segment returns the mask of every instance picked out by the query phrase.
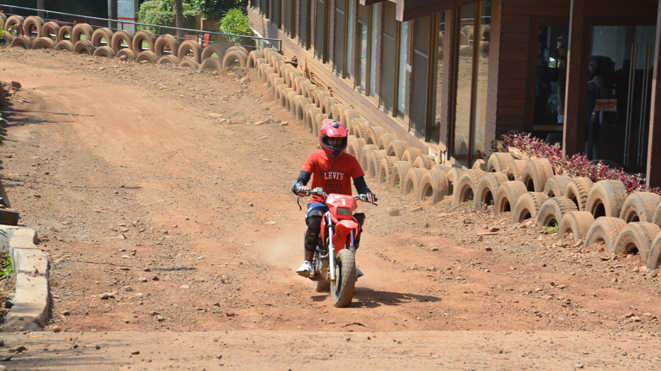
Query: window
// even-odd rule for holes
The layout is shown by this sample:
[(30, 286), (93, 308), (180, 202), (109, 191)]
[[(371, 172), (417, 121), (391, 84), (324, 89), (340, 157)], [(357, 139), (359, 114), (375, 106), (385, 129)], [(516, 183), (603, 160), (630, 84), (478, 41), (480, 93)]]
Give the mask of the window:
[(346, 0), (335, 0), (335, 29), (333, 36), (335, 41), (334, 44), (333, 67), (335, 71), (344, 77), (345, 63), (344, 56), (345, 58), (346, 14)]
[(323, 0), (316, 0), (316, 15), (315, 22), (316, 20), (315, 30), (316, 34), (315, 41), (315, 56), (319, 59), (323, 61), (327, 61), (327, 31), (326, 33), (327, 25), (327, 12), (326, 10), (327, 2)]
[(370, 21), (370, 34), (369, 38), (370, 42), (368, 48), (368, 53), (370, 62), (369, 71), (367, 75), (367, 79), (369, 87), (369, 95), (373, 98), (375, 98), (376, 88), (376, 79), (375, 75), (376, 71), (377, 57), (376, 48), (377, 44), (378, 28), (377, 28), (379, 16), (379, 4), (372, 5)]
[(284, 20), (284, 25), (285, 33), (291, 38), (295, 38), (294, 32), (294, 28), (293, 21), (295, 18), (295, 12), (294, 5), (296, 0), (283, 0), (285, 5)]
[(451, 154), (455, 159), (466, 167), (470, 167), (476, 159), (482, 158), (485, 152), (486, 110), (488, 79), (491, 4), (490, 0), (485, 1), (461, 7), (456, 31), (460, 39), (456, 81), (456, 94), (455, 119), (452, 132), (451, 147)]
[(429, 69), (429, 56), (431, 33), (433, 24), (434, 16), (429, 16), (415, 19), (413, 30), (414, 41), (412, 59), (412, 71), (413, 75), (411, 88), (412, 92), (410, 115), (412, 129), (417, 136), (425, 138), (428, 133), (427, 126), (427, 113)]
[(270, 18), (271, 22), (277, 26), (279, 29), (281, 25), (280, 19), (281, 7), (281, 5), (280, 0), (272, 0), (271, 16)]
[(358, 4), (357, 33), (356, 75), (356, 87), (361, 93), (366, 94), (367, 90), (367, 81), (369, 53), (368, 52), (369, 28), (369, 21), (370, 15), (369, 8)]
[(406, 77), (407, 65), (406, 61), (408, 40), (408, 26), (409, 22), (399, 23), (399, 50), (398, 73), (398, 87), (396, 92), (397, 94), (397, 116), (403, 117), (405, 106)]
[(263, 17), (268, 18), (269, 12), (269, 0), (256, 0), (258, 1), (257, 4), (258, 4), (260, 13)]
[(300, 22), (298, 30), (299, 38), (299, 45), (308, 50), (310, 46), (309, 39), (310, 1), (311, 0), (299, 0), (300, 6)]
[(383, 27), (382, 33), (381, 76), (380, 102), (384, 109), (389, 112), (393, 112), (394, 88), (398, 47), (397, 49), (397, 22), (395, 19), (396, 3), (384, 2)]
[(355, 0), (348, 0), (346, 14), (347, 12), (347, 28), (346, 57), (345, 61), (346, 65), (346, 77), (352, 76), (352, 63), (351, 63), (353, 43), (353, 28), (354, 18)]
[[(450, 47), (451, 43), (450, 40), (445, 41), (444, 37), (445, 31), (445, 13), (440, 13), (437, 17), (435, 24), (437, 28), (432, 32), (437, 35), (435, 50), (437, 52), (429, 58), (435, 63), (434, 67), (436, 80), (434, 88), (435, 88), (435, 95), (434, 104), (432, 108), (434, 112), (432, 115), (433, 119), (429, 135), (430, 142), (440, 144), (441, 134), (441, 120), (443, 96), (442, 91), (444, 67), (444, 58), (446, 47)], [(443, 138), (445, 142), (447, 138)]]

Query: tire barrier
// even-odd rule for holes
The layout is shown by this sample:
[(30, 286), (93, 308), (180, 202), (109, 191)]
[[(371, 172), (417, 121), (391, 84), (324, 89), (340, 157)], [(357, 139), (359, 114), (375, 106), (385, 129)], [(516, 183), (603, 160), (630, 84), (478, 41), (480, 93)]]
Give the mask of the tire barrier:
[(361, 138), (357, 138), (351, 135), (352, 139), (353, 140), (349, 140), (348, 143), (346, 152), (356, 157), (357, 158), (359, 157), (363, 147), (366, 145), (365, 140)]
[(60, 27), (57, 23), (53, 22), (46, 22), (42, 28), (42, 37), (47, 37), (52, 39), (57, 42), (58, 40), (58, 36), (60, 29)]
[(586, 205), (586, 211), (591, 212), (596, 219), (601, 216), (614, 217), (619, 217), (622, 207), (627, 196), (627, 192), (626, 188), (622, 182), (617, 180), (603, 180), (594, 184), (589, 194)]
[(154, 64), (158, 61), (159, 57), (153, 52), (148, 51), (144, 51), (139, 53), (138, 53), (135, 60), (136, 63), (144, 62), (148, 62)]
[[(537, 214), (537, 221), (543, 226), (550, 227), (554, 225), (558, 226), (562, 220), (565, 214), (569, 212), (578, 211), (577, 207), (573, 202), (573, 201), (563, 196), (559, 196), (557, 197), (549, 197), (541, 206)], [(549, 195), (544, 192), (547, 196)]]
[(76, 53), (81, 54), (86, 54), (91, 56), (95, 53), (94, 52), (95, 49), (90, 40), (79, 40), (81, 41), (77, 41), (74, 45), (73, 51)]
[(65, 50), (71, 52), (73, 52), (74, 48), (74, 46), (72, 42), (67, 40), (61, 40), (63, 41), (59, 41), (55, 44), (54, 49), (59, 50)]
[(554, 197), (565, 196), (566, 189), (571, 180), (568, 176), (562, 175), (554, 175), (549, 178), (545, 184), (543, 192), (547, 194), (550, 197)]
[(416, 200), (420, 202), (426, 202), (430, 200), (432, 205), (442, 201), (444, 197), (448, 194), (449, 186), (447, 178), (445, 174), (439, 171), (432, 171), (434, 170), (425, 172), (420, 182), (416, 196)]
[(627, 224), (624, 228), (620, 230), (614, 244), (612, 252), (615, 254), (619, 254), (623, 253), (632, 254), (638, 253), (641, 259), (647, 264), (652, 247), (652, 243), (655, 238), (661, 231), (660, 227), (652, 223), (642, 222), (632, 222)]
[(2, 37), (0, 40), (0, 45), (4, 42), (5, 45), (11, 45), (11, 43), (13, 40), (13, 38), (11, 34), (7, 32), (6, 32), (4, 33), (3, 33)]
[[(221, 61), (217, 58), (213, 57), (210, 57), (203, 60), (202, 63), (199, 68), (202, 70), (208, 70), (206, 71), (214, 70), (218, 72), (220, 72), (223, 70)], [(197, 67), (197, 61), (196, 61), (192, 58), (187, 57), (181, 60), (183, 64), (184, 60), (193, 62)]]
[(111, 48), (111, 43), (114, 32), (107, 28), (98, 28), (92, 33), (91, 40), (92, 44), (96, 47), (107, 46)]
[(30, 39), (23, 36), (16, 36), (11, 42), (10, 46), (13, 47), (20, 47), (26, 49), (31, 49), (31, 43)]
[[(435, 164), (429, 156), (424, 154), (421, 154), (417, 156), (413, 162), (413, 167), (418, 168), (431, 169), (432, 165), (434, 165)], [(481, 172), (483, 171), (481, 170), (477, 170)]]
[[(156, 60), (156, 64), (161, 65), (171, 65), (178, 66), (179, 62), (179, 59), (173, 56), (169, 55), (166, 55), (161, 57)], [(155, 57), (155, 54), (155, 53), (147, 51), (145, 51), (149, 53), (153, 53)], [(145, 52), (141, 52), (140, 54), (145, 53)]]
[(404, 177), (404, 182), (400, 188), (401, 195), (404, 196), (410, 196), (408, 195), (416, 196), (419, 190), (419, 186), (424, 175), (429, 172), (429, 170), (420, 168), (415, 168), (411, 167), (408, 171), (405, 178)]
[(661, 233), (659, 233), (654, 239), (651, 245), (650, 251), (647, 262), (647, 269), (657, 269), (661, 260)]
[(588, 197), (591, 189), (593, 185), (593, 183), (589, 178), (583, 177), (572, 178), (565, 191), (565, 196), (573, 201), (577, 206), (579, 211), (585, 211)]
[(412, 165), (416, 158), (422, 154), (422, 152), (420, 149), (412, 147), (407, 148), (402, 155), (401, 160), (404, 161), (409, 161)]
[(135, 60), (137, 55), (133, 50), (126, 48), (120, 50), (120, 51), (116, 53), (116, 57), (122, 61), (130, 62)]
[(194, 60), (189, 58), (184, 58), (183, 60), (179, 62), (179, 67), (182, 68), (187, 68), (196, 70), (199, 68), (199, 64)]
[(399, 140), (397, 139), (390, 142), (386, 150), (388, 154), (388, 156), (393, 156), (399, 159), (401, 159), (404, 154), (405, 151), (409, 149), (408, 144), (408, 143), (403, 140)]
[(388, 146), (392, 141), (397, 139), (397, 136), (391, 133), (384, 133), (379, 136), (377, 146), (382, 150), (386, 150)]
[(59, 30), (57, 36), (57, 41), (71, 41), (71, 36), (73, 29), (73, 27), (69, 26), (61, 26)]
[(570, 211), (565, 214), (559, 224), (558, 231), (558, 236), (561, 238), (568, 233), (572, 233), (575, 242), (584, 241), (591, 226), (594, 222), (594, 218), (591, 213), (583, 211)]
[(487, 165), (487, 172), (501, 172), (506, 173), (510, 180), (515, 180), (519, 179), (519, 175), (513, 158), (510, 153), (495, 152), (491, 154), (488, 160)]
[[(479, 184), (479, 179), (484, 172), (480, 170), (474, 170), (472, 169), (463, 171), (457, 180), (454, 189), (452, 202), (452, 206), (455, 207), (462, 205), (463, 203), (474, 199), (474, 195), (477, 189), (477, 185)], [(422, 155), (417, 158), (420, 158), (426, 155)]]
[(521, 181), (507, 181), (501, 185), (496, 194), (495, 211), (496, 214), (507, 212), (512, 212), (517, 203), (519, 198), (528, 191), (525, 186)]
[(495, 195), (502, 184), (509, 180), (506, 174), (501, 172), (485, 172), (480, 176), (473, 200), (481, 205), (493, 205), (495, 209), (497, 207)]
[(100, 46), (94, 51), (93, 55), (96, 56), (102, 57), (113, 58), (115, 57), (115, 53), (113, 49), (108, 46)]
[(376, 151), (371, 151), (368, 157), (368, 166), (366, 170), (367, 172), (367, 177), (370, 179), (378, 177), (379, 171), (379, 166), (382, 160), (386, 158), (387, 154), (385, 150), (378, 150)]
[[(111, 48), (115, 51), (116, 55), (120, 50), (125, 48), (132, 49), (132, 44), (133, 34), (128, 31), (122, 30), (116, 32), (112, 35), (111, 44)], [(136, 50), (136, 54), (138, 55), (140, 54)]]
[(180, 44), (179, 40), (173, 36), (168, 34), (166, 34), (158, 37), (155, 42), (154, 47), (154, 53), (159, 57), (166, 55), (172, 55), (177, 57), (178, 52)]
[(386, 133), (385, 129), (381, 128), (382, 127), (373, 126), (368, 129), (365, 134), (365, 138), (364, 138), (367, 144), (371, 144), (379, 146), (378, 145), (379, 139), (382, 134)]
[(456, 168), (453, 168), (445, 174), (448, 180), (449, 186), (449, 194), (454, 194), (455, 184), (456, 186), (457, 181), (461, 174), (461, 170), (460, 170)]
[(361, 118), (356, 118), (352, 120), (352, 124), (350, 130), (350, 134), (352, 134), (359, 138), (364, 138), (367, 131), (371, 127), (371, 123), (365, 119)]
[(486, 163), (485, 161), (481, 159), (477, 159), (474, 163), (472, 167), (470, 167), (474, 170), (477, 170), (486, 171)]
[(226, 52), (226, 48), (220, 45), (213, 44), (210, 44), (205, 47), (202, 51), (201, 57), (202, 61), (213, 56), (215, 53), (217, 59), (218, 58), (221, 62)]
[(543, 192), (547, 180), (554, 175), (553, 169), (547, 158), (539, 158), (535, 159), (528, 159), (521, 175), (521, 180), (525, 185), (529, 192)]
[(85, 23), (79, 23), (74, 26), (71, 35), (71, 41), (75, 44), (79, 41), (84, 41), (82, 40), (89, 41), (91, 44), (92, 36), (94, 30), (89, 24)]
[(513, 223), (520, 223), (528, 219), (536, 217), (543, 203), (548, 199), (548, 194), (541, 192), (527, 192), (520, 196), (512, 213), (512, 219)]
[(654, 215), (656, 210), (661, 203), (661, 196), (648, 192), (637, 192), (629, 195), (624, 202), (619, 217), (628, 223), (633, 222), (643, 222), (654, 223)]
[(387, 156), (380, 162), (378, 172), (377, 179), (380, 184), (389, 184), (389, 180), (393, 169), (395, 165), (399, 160), (396, 156)]
[(24, 20), (23, 25), (23, 30), (24, 36), (33, 39), (37, 39), (43, 36), (42, 30), (44, 23), (43, 18), (36, 16), (29, 16)]
[(40, 37), (36, 39), (32, 45), (32, 49), (53, 49), (55, 46), (56, 42), (53, 40), (49, 38), (45, 37)]
[(201, 57), (202, 53), (202, 47), (197, 41), (191, 40), (185, 40), (180, 44), (177, 56), (181, 61), (185, 57), (191, 57), (195, 59), (199, 63), (203, 62)]
[[(252, 68), (256, 67), (257, 63), (257, 60), (264, 57), (264, 53), (261, 51), (254, 50), (249, 53), (247, 61), (247, 66), (248, 68)], [(205, 49), (209, 47), (214, 45), (208, 45)]]
[(230, 68), (237, 60), (241, 68), (245, 68), (247, 61), (247, 55), (235, 50), (228, 50), (225, 54), (223, 58), (222, 64), (222, 68), (225, 69)]
[(409, 170), (412, 168), (409, 162), (398, 161), (393, 167), (392, 172), (390, 176), (389, 185), (394, 188), (400, 188)]
[(591, 226), (586, 236), (585, 246), (589, 246), (597, 242), (604, 242), (611, 252), (614, 250), (614, 245), (618, 235), (621, 230), (626, 227), (627, 223), (623, 220), (619, 218), (609, 217), (601, 217), (595, 219), (594, 223)]
[[(143, 30), (136, 32), (133, 36), (131, 45), (131, 49), (138, 53), (144, 51), (148, 51), (155, 52), (155, 47), (156, 37), (154, 33), (148, 30)], [(145, 43), (147, 44), (145, 49)]]
[[(15, 15), (11, 15), (4, 23), (4, 29), (6, 33), (10, 33), (9, 32), (10, 29), (16, 29), (17, 25), (22, 27), (22, 26), (24, 22), (24, 18), (21, 16)], [(16, 35), (19, 36), (25, 36), (22, 34), (20, 35)]]

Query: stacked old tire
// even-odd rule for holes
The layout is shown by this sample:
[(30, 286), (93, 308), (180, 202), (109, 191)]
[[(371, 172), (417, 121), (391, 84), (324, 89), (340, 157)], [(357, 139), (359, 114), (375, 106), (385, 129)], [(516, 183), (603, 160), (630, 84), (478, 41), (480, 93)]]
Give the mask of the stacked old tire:
[(14, 47), (21, 47), (25, 49), (53, 49), (110, 58), (118, 58), (123, 61), (173, 65), (185, 68), (221, 71), (223, 69), (235, 66), (245, 67), (258, 65), (257, 60), (264, 57), (263, 52), (255, 51), (249, 53), (246, 48), (239, 46), (226, 47), (220, 44), (206, 43), (204, 47), (194, 40), (186, 40), (182, 42), (175, 37), (168, 34), (157, 36), (149, 30), (143, 30), (135, 33), (125, 30), (113, 31), (107, 28), (94, 28), (86, 23), (79, 23), (74, 26), (60, 26), (54, 22), (44, 22), (40, 17), (32, 16), (25, 18), (17, 15), (2, 20), (5, 30), (16, 29), (19, 24), (24, 33), (14, 38), (9, 32), (5, 32), (3, 37), (6, 43)]

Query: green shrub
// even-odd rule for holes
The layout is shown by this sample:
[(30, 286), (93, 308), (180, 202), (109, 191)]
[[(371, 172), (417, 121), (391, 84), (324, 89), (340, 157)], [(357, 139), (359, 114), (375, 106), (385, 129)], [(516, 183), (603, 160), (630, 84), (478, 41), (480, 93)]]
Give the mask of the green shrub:
[(230, 9), (237, 8), (247, 8), (247, 0), (192, 0), (194, 8), (208, 19), (211, 20), (220, 20)]
[[(248, 16), (243, 13), (241, 9), (236, 8), (228, 11), (226, 15), (221, 20), (220, 32), (227, 34), (238, 35), (253, 36), (254, 35), (251, 22)], [(248, 45), (252, 44), (252, 40), (238, 36), (229, 36), (228, 38), (231, 43), (238, 45)]]
[[(172, 27), (176, 27), (176, 14), (174, 4), (174, 0), (148, 0), (141, 4), (138, 16), (138, 23), (144, 23)], [(184, 1), (182, 5), (183, 7), (184, 28), (196, 29), (196, 12), (190, 3)], [(175, 34), (176, 32), (168, 29), (155, 27), (143, 26), (137, 26), (137, 30), (148, 30), (156, 34), (167, 33)]]

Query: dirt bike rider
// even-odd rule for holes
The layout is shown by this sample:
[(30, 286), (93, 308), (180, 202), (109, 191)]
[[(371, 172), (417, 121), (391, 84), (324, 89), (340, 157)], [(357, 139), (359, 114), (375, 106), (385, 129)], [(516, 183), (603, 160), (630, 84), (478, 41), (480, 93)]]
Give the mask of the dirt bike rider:
[[(299, 176), (292, 186), (292, 191), (297, 195), (302, 191), (307, 191), (321, 186), (326, 194), (334, 194), (352, 195), (350, 178), (353, 178), (354, 185), (359, 194), (365, 194), (369, 202), (373, 202), (377, 199), (367, 186), (364, 179), (364, 173), (355, 156), (345, 153), (348, 132), (344, 126), (337, 121), (328, 121), (322, 127), (319, 134), (319, 139), (322, 151), (310, 154), (303, 165)], [(323, 215), (327, 212), (328, 208), (322, 197), (313, 196), (306, 208), (306, 222), (307, 228), (304, 241), (305, 255), (305, 260), (296, 273), (307, 278), (313, 270), (312, 266), (313, 254), (318, 243)], [(357, 213), (353, 215), (361, 226), (361, 232), (354, 238), (354, 247), (358, 249), (363, 223), (366, 216), (362, 213)], [(355, 269), (357, 277), (364, 275), (359, 269)], [(310, 187), (306, 185), (312, 176), (312, 183)]]

